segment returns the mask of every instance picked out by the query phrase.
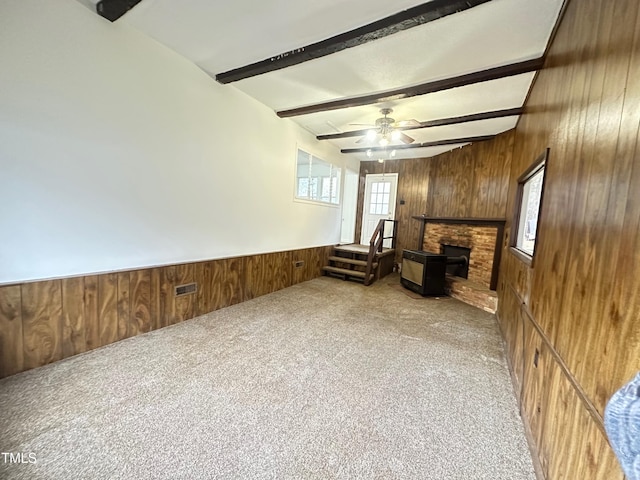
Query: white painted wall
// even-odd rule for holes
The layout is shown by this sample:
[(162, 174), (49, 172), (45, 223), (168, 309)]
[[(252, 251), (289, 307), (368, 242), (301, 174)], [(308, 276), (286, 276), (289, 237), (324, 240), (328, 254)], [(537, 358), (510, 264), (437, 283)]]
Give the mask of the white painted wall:
[(282, 250), (336, 243), (340, 240), (341, 209), (293, 201), (297, 144), (332, 162), (345, 166), (346, 158), (288, 120), (280, 119), (269, 109), (231, 86), (222, 86), (185, 59), (125, 25), (108, 22), (73, 0), (6, 0), (0, 6), (0, 284), (12, 282)]

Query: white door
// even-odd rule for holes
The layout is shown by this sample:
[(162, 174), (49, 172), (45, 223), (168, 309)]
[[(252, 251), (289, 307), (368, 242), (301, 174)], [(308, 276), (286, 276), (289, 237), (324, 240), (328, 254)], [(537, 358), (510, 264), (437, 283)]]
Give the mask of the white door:
[(358, 191), (359, 177), (359, 173), (346, 168), (344, 183), (342, 210), (341, 241), (342, 244), (350, 244), (354, 242), (355, 233), (356, 215)]
[[(397, 173), (389, 174), (370, 174), (366, 175), (365, 192), (363, 206), (363, 213), (361, 237), (361, 244), (368, 245), (372, 235), (380, 220), (381, 219), (394, 219), (396, 202), (396, 197), (398, 177)], [(389, 221), (386, 225), (385, 236), (391, 236), (393, 228), (393, 224)], [(383, 246), (391, 248), (391, 239), (384, 241)]]

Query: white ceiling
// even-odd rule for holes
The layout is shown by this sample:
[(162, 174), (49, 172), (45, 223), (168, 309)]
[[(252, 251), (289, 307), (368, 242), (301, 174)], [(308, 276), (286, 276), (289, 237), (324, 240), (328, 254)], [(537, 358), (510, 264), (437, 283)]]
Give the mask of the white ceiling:
[[(539, 57), (543, 54), (564, 0), (493, 0), (461, 12), (351, 48), (303, 63), (228, 84), (224, 88), (238, 88), (274, 110), (284, 110), (312, 104), (406, 87)], [(422, 0), (324, 0), (320, 3), (295, 0), (237, 0), (230, 2), (203, 0), (143, 0), (118, 20), (150, 36), (192, 61), (212, 76), (326, 39), (426, 2)], [(533, 72), (395, 101), (302, 115), (290, 118), (316, 135), (363, 129), (351, 123), (374, 123), (381, 107), (393, 107), (392, 118), (425, 121), (522, 106), (534, 77)], [(517, 116), (405, 131), (418, 142), (496, 134), (515, 127)], [(459, 147), (458, 144), (437, 147), (397, 150), (397, 158), (428, 157)], [(358, 137), (328, 140), (341, 148), (363, 147), (355, 143)], [(365, 153), (356, 154), (362, 160), (368, 159)], [(85, 4), (95, 0), (78, 0)]]

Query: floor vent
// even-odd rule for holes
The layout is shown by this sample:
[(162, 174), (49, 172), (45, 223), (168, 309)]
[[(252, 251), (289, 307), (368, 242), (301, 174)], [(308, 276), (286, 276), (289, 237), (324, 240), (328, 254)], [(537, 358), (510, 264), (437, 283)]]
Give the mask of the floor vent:
[(181, 296), (196, 293), (197, 289), (197, 283), (192, 283), (188, 284), (182, 285), (175, 287), (175, 296)]

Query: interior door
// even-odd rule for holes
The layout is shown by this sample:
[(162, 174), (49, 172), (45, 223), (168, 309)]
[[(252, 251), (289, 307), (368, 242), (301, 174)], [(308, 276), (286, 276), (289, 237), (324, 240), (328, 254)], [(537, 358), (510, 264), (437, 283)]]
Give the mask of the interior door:
[[(397, 172), (389, 174), (366, 174), (365, 192), (363, 206), (363, 212), (361, 238), (361, 244), (368, 245), (372, 235), (380, 220), (381, 219), (395, 219), (395, 213), (396, 199), (398, 176)], [(391, 222), (386, 224), (385, 236), (391, 236), (393, 227)], [(384, 241), (383, 246), (391, 248), (391, 239)]]
[(359, 179), (359, 173), (346, 168), (344, 183), (342, 209), (341, 244), (350, 244), (354, 242), (358, 193)]

